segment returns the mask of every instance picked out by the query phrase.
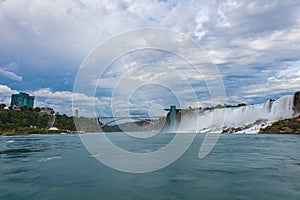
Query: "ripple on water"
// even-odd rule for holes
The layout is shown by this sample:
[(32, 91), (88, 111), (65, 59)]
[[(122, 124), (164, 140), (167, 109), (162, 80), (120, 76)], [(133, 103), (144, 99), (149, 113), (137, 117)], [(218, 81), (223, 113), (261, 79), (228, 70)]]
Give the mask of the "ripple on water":
[(38, 149), (22, 148), (17, 148), (19, 149), (15, 149), (1, 150), (0, 152), (0, 156), (3, 156), (7, 158), (18, 158), (27, 157), (28, 155), (28, 154), (32, 153), (43, 152), (49, 150), (47, 149)]
[[(57, 135), (53, 136), (39, 136), (19, 138), (9, 138), (4, 140), (16, 140), (10, 144), (3, 140), (0, 141), (0, 199), (88, 199), (151, 199), (155, 198), (166, 199), (254, 199), (258, 198), (263, 199), (299, 199), (300, 161), (298, 147), (299, 137), (291, 136), (290, 140), (282, 140), (282, 136), (255, 135), (251, 136), (245, 135), (230, 135), (222, 136), (213, 150), (205, 159), (198, 159), (197, 155), (200, 144), (195, 142), (183, 156), (167, 168), (146, 174), (131, 174), (121, 173), (111, 169), (98, 162), (93, 158), (101, 155), (90, 155), (77, 136), (66, 136)], [(134, 150), (138, 149), (145, 150), (159, 147), (170, 139), (164, 137), (162, 141), (155, 141), (147, 147), (138, 142), (136, 146), (132, 145)], [(119, 143), (121, 147), (133, 144), (129, 139), (116, 135), (112, 135)], [(200, 134), (196, 139), (199, 143), (204, 137)], [(11, 156), (24, 156), (25, 158), (10, 159)], [(34, 137), (44, 139), (41, 141), (34, 140)], [(2, 155), (6, 159), (1, 159)], [(25, 159), (29, 161), (24, 163)]]
[(0, 151), (0, 154), (16, 154), (25, 153), (38, 152), (42, 152), (47, 150), (49, 149), (30, 149), (24, 148), (20, 148), (18, 149), (12, 149), (4, 150)]
[(55, 157), (42, 158), (38, 161), (41, 162), (45, 162), (56, 159), (60, 159), (63, 157), (61, 156), (53, 156)]

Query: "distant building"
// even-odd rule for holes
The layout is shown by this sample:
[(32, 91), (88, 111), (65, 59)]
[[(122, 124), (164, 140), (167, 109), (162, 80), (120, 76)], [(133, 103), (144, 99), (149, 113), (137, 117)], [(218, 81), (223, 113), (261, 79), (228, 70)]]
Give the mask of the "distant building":
[(60, 130), (56, 127), (52, 127), (48, 129), (51, 131), (56, 131)]
[(75, 113), (74, 117), (78, 118), (79, 116), (79, 112), (77, 108), (75, 111)]
[(53, 108), (41, 108), (40, 112), (38, 112), (42, 115), (47, 116), (52, 116), (56, 113), (55, 112)]
[(11, 107), (19, 107), (23, 106), (29, 108), (33, 108), (34, 104), (34, 99), (35, 97), (25, 93), (20, 92), (19, 94), (12, 94), (11, 97)]
[(53, 108), (49, 108), (49, 107), (47, 108), (41, 108), (40, 112), (37, 114), (44, 116), (46, 116), (48, 119), (48, 128), (51, 128), (48, 130), (57, 130), (53, 128), (56, 128), (54, 127), (53, 127), (55, 122), (55, 112)]

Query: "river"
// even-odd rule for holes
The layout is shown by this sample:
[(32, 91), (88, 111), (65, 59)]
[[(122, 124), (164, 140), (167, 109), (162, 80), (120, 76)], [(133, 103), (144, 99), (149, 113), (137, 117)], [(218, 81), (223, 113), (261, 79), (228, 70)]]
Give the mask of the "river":
[[(179, 159), (167, 167), (154, 172), (143, 174), (132, 174), (120, 172), (103, 165), (91, 155), (84, 147), (78, 135), (32, 135), (28, 136), (0, 137), (0, 200), (28, 199), (32, 200), (61, 199), (67, 200), (86, 199), (126, 199), (130, 200), (139, 199), (252, 199), (300, 199), (300, 135), (260, 135), (256, 134), (248, 135), (243, 134), (229, 135), (221, 135), (218, 142), (210, 154), (202, 160), (197, 157), (204, 136), (203, 134), (198, 134), (188, 151)], [(124, 138), (117, 142), (130, 146), (132, 141)], [(117, 139), (120, 134), (112, 133), (110, 137)]]

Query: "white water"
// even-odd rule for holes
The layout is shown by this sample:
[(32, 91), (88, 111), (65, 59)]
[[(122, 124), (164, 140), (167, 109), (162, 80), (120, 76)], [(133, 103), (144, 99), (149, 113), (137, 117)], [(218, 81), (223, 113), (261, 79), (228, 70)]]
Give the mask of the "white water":
[(293, 107), (294, 95), (287, 95), (289, 96), (284, 96), (279, 99), (275, 101), (269, 101), (263, 104), (259, 104), (240, 107), (226, 108), (202, 111), (198, 110), (182, 115), (181, 124), (179, 129), (186, 132), (195, 131), (202, 133), (213, 132), (222, 132), (223, 130), (235, 128), (240, 128), (240, 130), (234, 130), (234, 132), (239, 133), (257, 133), (260, 128), (279, 120), (293, 117), (294, 113)]

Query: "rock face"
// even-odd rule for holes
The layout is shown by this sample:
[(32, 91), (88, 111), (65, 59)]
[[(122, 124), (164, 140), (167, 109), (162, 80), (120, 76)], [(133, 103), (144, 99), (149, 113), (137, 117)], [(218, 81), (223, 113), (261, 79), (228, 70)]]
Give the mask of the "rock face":
[(300, 90), (298, 93), (297, 91), (294, 95), (294, 108), (296, 113), (300, 114)]
[(297, 117), (278, 121), (267, 127), (263, 128), (261, 128), (259, 133), (274, 134), (300, 134), (300, 116)]

